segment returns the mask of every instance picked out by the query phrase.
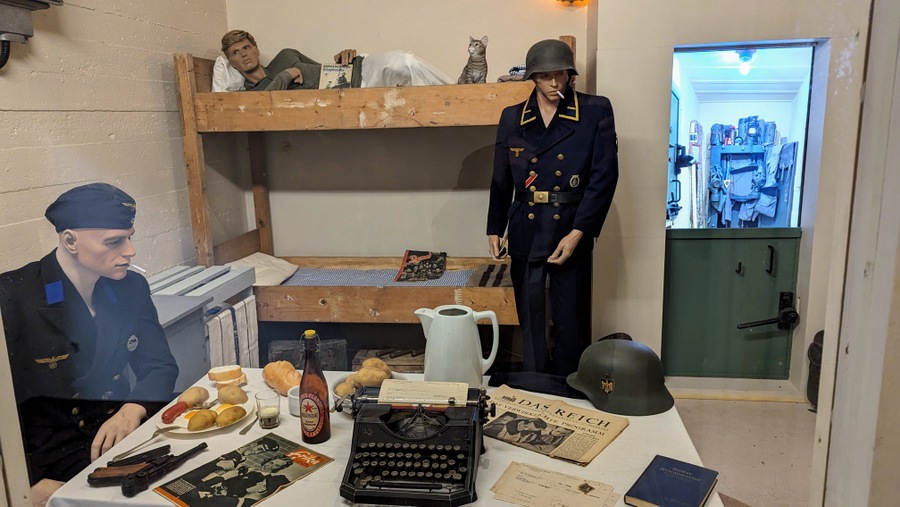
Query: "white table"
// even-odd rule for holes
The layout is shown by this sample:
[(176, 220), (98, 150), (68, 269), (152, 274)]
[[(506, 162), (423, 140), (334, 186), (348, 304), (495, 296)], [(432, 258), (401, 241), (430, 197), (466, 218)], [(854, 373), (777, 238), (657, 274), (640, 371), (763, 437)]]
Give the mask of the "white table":
[[(478, 501), (470, 505), (512, 505), (494, 500), (490, 489), (511, 462), (516, 461), (613, 485), (617, 493), (623, 495), (657, 453), (696, 464), (702, 463), (675, 407), (664, 413), (642, 417), (630, 416), (628, 427), (585, 468), (526, 450), (488, 437), (484, 439), (486, 451), (481, 457), (476, 481)], [(151, 489), (267, 433), (256, 424), (247, 434), (241, 436), (238, 432), (252, 420), (252, 415), (243, 421), (224, 429), (196, 435), (158, 436), (141, 450), (145, 450), (169, 443), (173, 454), (180, 454), (204, 440), (210, 447), (191, 459), (143, 492), (130, 499), (124, 498), (119, 487), (94, 488), (87, 485), (87, 475), (119, 453), (148, 438), (156, 428), (153, 417), (54, 494), (48, 505), (53, 507), (152, 506), (172, 506), (169, 502)], [(300, 498), (312, 501), (315, 506), (347, 506), (352, 504), (340, 496), (339, 490), (352, 443), (353, 420), (346, 414), (334, 412), (331, 416), (332, 438), (327, 442), (309, 447), (334, 459), (334, 461), (267, 499), (264, 504), (268, 507), (295, 506)], [(287, 413), (287, 399), (282, 398), (281, 424), (273, 432), (302, 445), (299, 419)], [(249, 380), (246, 389), (250, 395), (267, 387), (261, 378), (261, 369), (245, 369)], [(330, 385), (347, 372), (325, 372)], [(713, 494), (707, 504), (711, 507), (722, 507), (718, 494)], [(592, 407), (586, 400), (566, 400), (577, 405)], [(209, 387), (213, 384), (203, 377), (196, 385)], [(410, 380), (421, 379), (421, 375), (406, 374)], [(617, 506), (625, 506), (621, 497)]]

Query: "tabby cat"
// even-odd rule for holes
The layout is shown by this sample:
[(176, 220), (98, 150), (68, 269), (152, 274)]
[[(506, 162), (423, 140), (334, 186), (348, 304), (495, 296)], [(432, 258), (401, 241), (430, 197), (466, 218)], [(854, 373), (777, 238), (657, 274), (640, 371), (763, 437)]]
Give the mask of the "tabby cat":
[(479, 40), (470, 36), (470, 41), (468, 48), (469, 58), (458, 80), (458, 84), (486, 83), (488, 69), (485, 55), (488, 42), (488, 36), (484, 36)]

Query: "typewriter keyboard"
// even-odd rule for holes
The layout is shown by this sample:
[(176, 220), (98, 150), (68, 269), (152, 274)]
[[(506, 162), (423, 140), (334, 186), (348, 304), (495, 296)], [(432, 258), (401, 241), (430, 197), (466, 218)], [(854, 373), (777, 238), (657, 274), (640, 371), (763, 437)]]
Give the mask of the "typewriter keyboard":
[(371, 442), (359, 444), (351, 459), (350, 482), (358, 488), (391, 488), (414, 489), (436, 492), (441, 490), (448, 491), (465, 488), (466, 479), (469, 472), (469, 459), (466, 448), (458, 445), (449, 445), (418, 443), (400, 443)]

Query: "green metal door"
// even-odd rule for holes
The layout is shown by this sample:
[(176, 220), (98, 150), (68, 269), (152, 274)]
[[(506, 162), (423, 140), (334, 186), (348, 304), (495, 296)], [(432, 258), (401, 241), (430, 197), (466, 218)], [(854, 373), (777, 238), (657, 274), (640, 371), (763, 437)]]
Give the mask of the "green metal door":
[(690, 376), (786, 379), (789, 373), (792, 330), (781, 330), (774, 324), (738, 330), (739, 324), (773, 318), (778, 314), (781, 294), (795, 292), (800, 230), (795, 228), (772, 228), (768, 229), (704, 229), (667, 231), (662, 358), (667, 375)]

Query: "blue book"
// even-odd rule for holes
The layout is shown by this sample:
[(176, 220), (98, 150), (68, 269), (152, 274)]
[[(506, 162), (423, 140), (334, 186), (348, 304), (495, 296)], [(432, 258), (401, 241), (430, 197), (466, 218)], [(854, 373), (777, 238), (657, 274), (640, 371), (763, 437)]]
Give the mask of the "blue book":
[(702, 507), (709, 497), (717, 481), (718, 472), (710, 469), (663, 456), (657, 454), (651, 462), (625, 495), (625, 503), (635, 507)]

